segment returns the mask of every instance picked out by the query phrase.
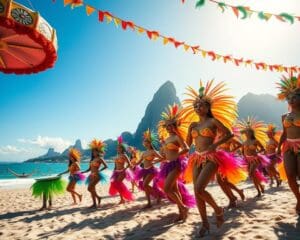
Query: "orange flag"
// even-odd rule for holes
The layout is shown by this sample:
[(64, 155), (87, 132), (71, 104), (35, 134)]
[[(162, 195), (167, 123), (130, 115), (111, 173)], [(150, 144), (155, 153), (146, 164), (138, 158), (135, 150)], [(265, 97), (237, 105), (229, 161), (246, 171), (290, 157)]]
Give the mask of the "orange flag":
[(88, 5), (86, 5), (86, 14), (89, 16), (96, 10), (92, 7)]

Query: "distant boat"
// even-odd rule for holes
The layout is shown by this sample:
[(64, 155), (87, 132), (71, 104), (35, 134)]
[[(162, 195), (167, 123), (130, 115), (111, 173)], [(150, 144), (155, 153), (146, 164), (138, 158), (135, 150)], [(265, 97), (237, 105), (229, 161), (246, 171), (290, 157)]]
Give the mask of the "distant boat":
[(29, 174), (24, 174), (26, 173), (19, 174), (15, 172), (8, 168), (7, 169), (10, 173), (18, 178), (28, 178), (32, 176), (35, 172), (34, 170), (33, 172)]

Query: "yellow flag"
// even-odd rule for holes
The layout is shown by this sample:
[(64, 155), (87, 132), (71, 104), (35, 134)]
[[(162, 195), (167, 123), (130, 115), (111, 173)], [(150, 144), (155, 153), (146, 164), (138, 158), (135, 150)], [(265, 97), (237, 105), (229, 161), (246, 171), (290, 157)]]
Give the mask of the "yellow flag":
[(116, 18), (113, 18), (114, 22), (117, 28), (120, 24), (121, 22), (122, 21)]
[(169, 41), (167, 38), (163, 38), (163, 44), (166, 45)]
[(219, 60), (222, 56), (218, 54), (216, 54), (216, 59)]
[(187, 50), (191, 47), (188, 45), (184, 44), (184, 50), (187, 51), (189, 51)]
[(88, 5), (86, 5), (86, 14), (89, 16), (96, 10), (92, 7)]
[(272, 14), (268, 13), (263, 14), (265, 15), (267, 21), (268, 20), (272, 17)]
[(110, 23), (112, 20), (112, 16), (111, 16), (107, 14), (105, 14), (106, 19), (107, 23)]
[(279, 66), (278, 69), (279, 72), (283, 72), (284, 69), (283, 66)]
[(139, 27), (135, 27), (137, 31), (137, 32), (141, 34), (145, 32), (145, 30), (143, 28)]
[(207, 52), (203, 50), (201, 52), (203, 57), (205, 58), (207, 54)]

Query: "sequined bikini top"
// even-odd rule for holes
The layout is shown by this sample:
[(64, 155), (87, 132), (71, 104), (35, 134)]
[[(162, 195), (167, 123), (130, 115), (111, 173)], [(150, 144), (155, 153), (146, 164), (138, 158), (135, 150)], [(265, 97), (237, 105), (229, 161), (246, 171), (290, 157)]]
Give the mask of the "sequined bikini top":
[(164, 146), (165, 149), (168, 150), (178, 151), (180, 147), (179, 148), (176, 144), (172, 143), (166, 143)]
[(199, 136), (211, 138), (215, 138), (216, 136), (216, 134), (209, 128), (204, 128), (200, 130), (195, 130), (194, 128), (191, 132), (191, 134), (194, 139), (198, 137)]

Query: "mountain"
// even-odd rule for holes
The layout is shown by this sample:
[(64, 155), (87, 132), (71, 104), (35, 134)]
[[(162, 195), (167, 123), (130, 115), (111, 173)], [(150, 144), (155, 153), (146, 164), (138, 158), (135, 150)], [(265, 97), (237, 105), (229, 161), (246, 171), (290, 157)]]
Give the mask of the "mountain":
[[(121, 134), (125, 142), (129, 145), (137, 147), (142, 149), (142, 133), (149, 128), (155, 131), (158, 123), (161, 117), (161, 113), (165, 110), (168, 105), (175, 103), (179, 104), (180, 103), (179, 99), (176, 95), (176, 91), (175, 87), (173, 83), (167, 80), (157, 91), (154, 95), (151, 101), (146, 108), (144, 116), (138, 125), (135, 133), (125, 132)], [(73, 147), (81, 151), (84, 159), (90, 159), (91, 153), (89, 149), (82, 149), (82, 145), (80, 140), (76, 140), (75, 144), (69, 147), (60, 154), (60, 156), (54, 156), (52, 161), (66, 161), (69, 149)], [(108, 139), (104, 142), (107, 144), (107, 148), (105, 157), (108, 159), (116, 155), (117, 140)], [(40, 158), (31, 159), (27, 161), (44, 161), (45, 159), (38, 157)], [(51, 161), (51, 157), (46, 159), (48, 161)]]
[[(168, 105), (175, 103), (180, 104), (179, 98), (176, 95), (176, 90), (174, 84), (168, 81), (159, 88), (146, 108), (144, 116), (139, 123), (135, 132), (136, 133), (124, 132), (121, 134), (125, 142), (130, 145), (142, 149), (142, 133), (149, 128), (155, 131), (157, 124), (161, 117), (161, 113), (165, 110)], [(252, 93), (248, 93), (240, 99), (238, 103), (239, 115), (240, 118), (245, 118), (248, 116), (255, 116), (258, 120), (262, 120), (268, 123), (273, 123), (280, 127), (281, 125), (281, 115), (287, 112), (287, 104), (279, 101), (272, 95), (266, 94), (257, 95)], [(44, 161), (57, 162), (66, 161), (69, 149), (72, 147), (79, 149), (82, 153), (83, 159), (90, 159), (91, 153), (89, 149), (84, 150), (80, 140), (76, 140), (75, 144), (70, 146), (60, 154), (54, 152), (54, 149), (50, 149), (46, 155), (33, 159), (27, 161)], [(105, 158), (110, 159), (116, 155), (116, 151), (117, 143), (116, 139), (109, 139), (104, 142), (107, 144), (107, 148)]]
[(280, 127), (281, 127), (281, 116), (288, 111), (287, 104), (278, 100), (273, 96), (269, 94), (265, 94), (257, 95), (252, 93), (248, 93), (240, 99), (239, 103), (238, 101), (239, 118), (247, 118), (247, 116), (255, 116), (258, 120), (262, 120), (268, 123), (273, 123)]
[(74, 145), (69, 146), (67, 149), (62, 152), (63, 157), (64, 156), (67, 156), (69, 152), (69, 151), (71, 148), (75, 148), (82, 152), (84, 149), (83, 150), (81, 140), (77, 139), (79, 140), (76, 140)]

